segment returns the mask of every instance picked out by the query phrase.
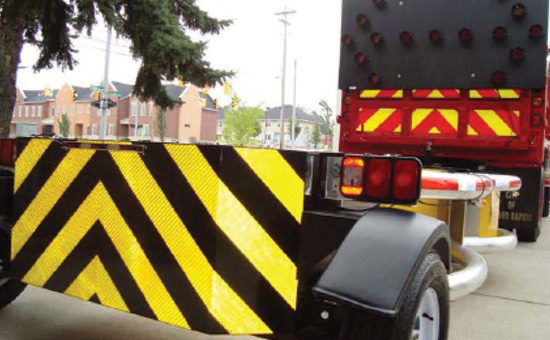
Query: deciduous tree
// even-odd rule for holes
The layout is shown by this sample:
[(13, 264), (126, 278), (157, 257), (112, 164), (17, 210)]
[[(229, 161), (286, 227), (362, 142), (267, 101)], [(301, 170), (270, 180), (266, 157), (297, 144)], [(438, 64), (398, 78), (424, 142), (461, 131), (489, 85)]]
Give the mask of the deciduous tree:
[(264, 115), (264, 113), (262, 109), (258, 107), (240, 107), (236, 109), (231, 109), (226, 112), (223, 133), (224, 140), (228, 143), (239, 146), (249, 145), (253, 143), (253, 138), (258, 136), (262, 131), (260, 120)]

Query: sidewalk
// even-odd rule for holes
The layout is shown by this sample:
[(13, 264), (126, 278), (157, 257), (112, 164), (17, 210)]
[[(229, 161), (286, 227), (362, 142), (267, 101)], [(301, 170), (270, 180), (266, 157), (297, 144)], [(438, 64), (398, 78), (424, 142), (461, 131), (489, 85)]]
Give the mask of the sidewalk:
[(537, 243), (533, 244), (519, 244), (515, 251), (507, 253), (485, 255), (489, 268), (489, 276), (484, 286), (475, 293), (451, 304), (451, 325), (450, 340), (537, 340), (550, 339), (550, 219), (544, 219), (542, 234)]

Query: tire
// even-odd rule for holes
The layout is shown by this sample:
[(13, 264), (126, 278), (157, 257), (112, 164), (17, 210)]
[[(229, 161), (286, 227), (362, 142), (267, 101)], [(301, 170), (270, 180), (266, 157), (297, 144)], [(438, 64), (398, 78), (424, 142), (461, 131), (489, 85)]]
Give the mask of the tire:
[(544, 189), (543, 204), (543, 208), (542, 217), (546, 217), (550, 216), (550, 187), (546, 187), (545, 185)]
[(9, 279), (0, 279), (0, 309), (2, 309), (8, 305), (16, 299), (23, 291), (27, 285), (17, 280)]
[(528, 243), (535, 243), (540, 235), (540, 227), (535, 227), (537, 228), (517, 229), (516, 228), (516, 233), (518, 240), (518, 241)]
[[(405, 296), (401, 310), (395, 318), (387, 318), (364, 311), (350, 310), (344, 318), (342, 326), (338, 340), (413, 340), (413, 328), (417, 327), (421, 318), (417, 318), (422, 299), (428, 291), (436, 293), (435, 300), (439, 309), (439, 330), (437, 340), (444, 340), (448, 339), (449, 317), (449, 292), (447, 274), (446, 270), (439, 256), (434, 253), (430, 253), (423, 260), (413, 279)], [(429, 320), (430, 316), (424, 316)]]

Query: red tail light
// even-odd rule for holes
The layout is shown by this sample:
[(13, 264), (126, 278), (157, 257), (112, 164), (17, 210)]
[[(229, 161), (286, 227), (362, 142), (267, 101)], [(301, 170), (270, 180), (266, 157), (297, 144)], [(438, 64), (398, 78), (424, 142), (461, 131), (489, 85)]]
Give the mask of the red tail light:
[(379, 85), (381, 82), (382, 81), (380, 75), (376, 73), (373, 73), (369, 75), (369, 82), (373, 85)]
[(505, 27), (499, 26), (493, 30), (493, 39), (498, 43), (502, 43), (507, 40), (508, 36), (508, 33)]
[(380, 33), (376, 32), (371, 34), (370, 39), (373, 45), (376, 46), (380, 46), (383, 42), (383, 38)]
[(388, 198), (390, 193), (391, 163), (389, 158), (374, 158), (369, 161), (367, 173), (366, 190), (366, 194), (369, 198), (373, 198), (375, 200), (384, 200)]
[(532, 99), (532, 105), (535, 107), (542, 107), (544, 104), (544, 99), (542, 97), (538, 96), (537, 96)]
[(531, 26), (529, 32), (529, 37), (534, 40), (536, 40), (542, 38), (544, 34), (544, 30), (542, 26), (538, 24)]
[(357, 15), (356, 19), (357, 23), (359, 26), (363, 26), (367, 24), (368, 23), (368, 19), (366, 15), (361, 13), (362, 14)]
[(525, 18), (527, 14), (527, 11), (525, 7), (522, 3), (517, 3), (513, 5), (512, 10), (512, 16), (517, 20), (521, 20)]
[(530, 119), (530, 123), (531, 127), (540, 127), (544, 125), (544, 117), (540, 115), (536, 114), (534, 115), (532, 115)]
[(431, 30), (429, 34), (429, 38), (432, 44), (436, 46), (438, 46), (442, 44), (444, 39), (444, 37), (442, 33), (438, 30)]
[(491, 78), (491, 80), (494, 86), (498, 88), (498, 87), (502, 87), (506, 82), (507, 81), (507, 77), (506, 73), (500, 70), (496, 70), (498, 71), (493, 72)]
[(517, 64), (523, 62), (525, 59), (525, 51), (521, 48), (515, 48), (510, 51), (509, 56), (512, 62)]
[(358, 197), (362, 195), (364, 188), (363, 183), (365, 162), (363, 158), (355, 157), (348, 157), (344, 159), (342, 165), (342, 172), (341, 185), (340, 189), (342, 194), (347, 197)]
[(9, 166), (13, 166), (15, 162), (15, 158), (16, 154), (15, 150), (16, 144), (16, 140), (7, 139), (4, 139), (0, 140), (0, 165)]
[(365, 55), (362, 53), (360, 52), (356, 54), (354, 58), (357, 63), (357, 64), (361, 65), (366, 63), (367, 59)]
[(474, 38), (473, 32), (469, 29), (468, 28), (464, 28), (459, 31), (459, 40), (465, 45), (469, 45), (473, 42)]
[(342, 163), (341, 183), (340, 193), (345, 197), (368, 202), (405, 204), (413, 204), (417, 202), (420, 196), (421, 186), (421, 177), (422, 165), (418, 159), (405, 157), (374, 157), (370, 156), (360, 157), (355, 156), (353, 157), (345, 157)]
[(403, 46), (408, 47), (406, 48), (411, 47), (414, 45), (415, 39), (414, 35), (411, 32), (407, 31), (403, 31), (400, 35), (400, 39)]
[(352, 44), (353, 42), (353, 37), (351, 35), (347, 34), (343, 35), (341, 40), (342, 44), (347, 46)]
[(394, 181), (393, 194), (394, 198), (400, 201), (405, 201), (409, 202), (418, 200), (420, 193), (420, 184), (419, 184), (421, 168), (421, 165), (418, 161), (410, 159), (412, 160), (399, 160), (395, 162), (394, 171)]

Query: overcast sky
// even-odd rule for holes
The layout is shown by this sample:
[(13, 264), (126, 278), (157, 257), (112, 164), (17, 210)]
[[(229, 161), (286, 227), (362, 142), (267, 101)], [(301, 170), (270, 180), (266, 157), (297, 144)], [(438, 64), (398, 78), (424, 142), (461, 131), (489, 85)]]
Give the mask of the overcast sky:
[[(209, 36), (202, 38), (210, 42), (206, 57), (214, 67), (236, 71), (236, 76), (231, 82), (238, 96), (249, 105), (279, 106), (281, 102), (281, 78), (283, 47), (283, 27), (275, 13), (284, 11), (285, 7), (298, 12), (290, 17), (287, 77), (286, 104), (293, 103), (294, 59), (298, 61), (297, 105), (317, 111), (320, 99), (326, 99), (334, 108), (337, 100), (337, 87), (341, 12), (341, 1), (327, 0), (260, 1), (256, 0), (198, 0), (198, 5), (215, 17), (235, 20), (234, 24), (217, 36)], [(58, 87), (67, 82), (74, 85), (87, 86), (101, 82), (103, 76), (106, 30), (102, 25), (98, 25), (90, 38), (79, 38), (74, 45), (81, 52), (76, 56), (80, 64), (74, 71), (64, 73), (57, 69), (35, 73), (30, 68), (37, 59), (38, 53), (37, 49), (28, 46), (23, 49), (21, 66), (30, 67), (19, 71), (18, 78), (18, 86), (24, 89), (40, 89), (45, 86)], [(130, 57), (128, 47), (129, 41), (115, 39), (113, 46), (111, 80), (129, 83), (134, 82), (139, 63)], [(222, 104), (229, 102), (229, 98), (223, 96), (221, 88), (211, 90), (211, 96), (219, 99)]]
[[(198, 0), (199, 5), (215, 17), (235, 20), (234, 24), (225, 30), (218, 36), (207, 36), (202, 39), (209, 41), (207, 57), (214, 67), (236, 71), (236, 76), (231, 82), (238, 96), (250, 105), (279, 106), (281, 102), (281, 78), (283, 47), (283, 27), (275, 13), (283, 11), (288, 2), (288, 9), (297, 11), (288, 20), (293, 24), (289, 28), (286, 104), (292, 103), (294, 78), (294, 60), (298, 60), (297, 104), (317, 111), (319, 102), (322, 98), (334, 105), (337, 97), (337, 83), (341, 5), (341, 1), (296, 0), (292, 1), (218, 0)], [(35, 74), (31, 68), (38, 56), (38, 49), (27, 46), (23, 49), (21, 66), (30, 67), (19, 71), (18, 78), (18, 86), (24, 89), (40, 89), (46, 86), (59, 87), (66, 82), (76, 85), (87, 86), (93, 83), (99, 83), (103, 77), (103, 72), (106, 31), (104, 27), (98, 26), (94, 31), (91, 38), (83, 38), (76, 40), (75, 47), (81, 52), (76, 56), (79, 64), (75, 71), (63, 73), (59, 68)], [(128, 52), (129, 41), (116, 39), (114, 43), (112, 56), (111, 79), (122, 82), (133, 83), (140, 63), (132, 59)], [(211, 95), (218, 97), (222, 103), (230, 99), (223, 97), (221, 89), (213, 89)]]

